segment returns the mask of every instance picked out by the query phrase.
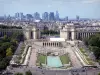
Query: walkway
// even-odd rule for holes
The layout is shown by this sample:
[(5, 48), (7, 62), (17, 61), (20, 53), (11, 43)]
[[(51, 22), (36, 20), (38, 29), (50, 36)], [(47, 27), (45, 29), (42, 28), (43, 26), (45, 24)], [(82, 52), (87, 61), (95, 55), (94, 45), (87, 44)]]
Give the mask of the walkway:
[(29, 67), (36, 66), (36, 61), (37, 59), (36, 54), (36, 50), (33, 46), (32, 49), (32, 50), (29, 62), (29, 66), (28, 64)]
[(82, 67), (81, 63), (74, 52), (73, 48), (70, 46), (68, 46), (66, 50), (69, 54), (70, 55), (70, 59), (74, 68), (77, 68)]

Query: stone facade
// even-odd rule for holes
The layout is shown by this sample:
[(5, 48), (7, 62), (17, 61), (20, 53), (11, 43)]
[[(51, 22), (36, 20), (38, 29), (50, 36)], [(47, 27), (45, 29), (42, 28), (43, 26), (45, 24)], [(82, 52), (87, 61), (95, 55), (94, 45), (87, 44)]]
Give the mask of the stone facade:
[(69, 39), (74, 40), (76, 39), (75, 35), (76, 37), (76, 31), (74, 26), (72, 25), (68, 26), (67, 24), (65, 27), (62, 27), (64, 28), (60, 30), (60, 38), (65, 38), (67, 40), (71, 40)]
[[(81, 40), (85, 38), (89, 38), (90, 36), (95, 34), (100, 33), (100, 27), (90, 27), (92, 26), (88, 27), (84, 28), (86, 27), (75, 27), (75, 25), (73, 24), (68, 24), (64, 26), (60, 31), (60, 38), (65, 38), (67, 40)], [(98, 28), (98, 29), (97, 30), (97, 28)]]
[(5, 36), (3, 35), (11, 36), (12, 34), (16, 32), (17, 33), (23, 33), (23, 30), (21, 29), (0, 29), (0, 37)]
[[(76, 26), (73, 24), (67, 24), (63, 26), (62, 26), (60, 30), (60, 38), (64, 38), (66, 40), (81, 40), (85, 38), (89, 38), (92, 34), (93, 35), (97, 33), (100, 33), (100, 27), (96, 26), (88, 26), (84, 27), (86, 26), (80, 27), (81, 26)], [(0, 29), (0, 37), (5, 36), (3, 35), (8, 35), (9, 33), (9, 35), (13, 33), (13, 32), (24, 33), (24, 35), (27, 40), (32, 39), (36, 39), (34, 40), (39, 39), (41, 39), (41, 36), (40, 29), (35, 26), (26, 26), (28, 27), (23, 27), (23, 29)]]
[(41, 35), (40, 34), (40, 30), (34, 26), (30, 26), (32, 27), (28, 27), (24, 28), (24, 34), (27, 40), (32, 39), (40, 39)]

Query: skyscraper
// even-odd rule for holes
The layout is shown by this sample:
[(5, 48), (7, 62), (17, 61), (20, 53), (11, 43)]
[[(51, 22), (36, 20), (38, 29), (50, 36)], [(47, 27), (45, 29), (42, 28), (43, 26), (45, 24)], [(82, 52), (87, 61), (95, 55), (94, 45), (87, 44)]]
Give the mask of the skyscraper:
[(36, 20), (40, 20), (40, 14), (37, 12), (35, 12), (34, 15), (34, 19)]
[(42, 15), (43, 22), (44, 21), (48, 21), (48, 12), (44, 12)]
[(54, 12), (50, 12), (49, 16), (49, 20), (52, 21), (56, 20), (55, 19), (54, 14)]
[(59, 21), (59, 14), (57, 10), (56, 13), (55, 17), (56, 21)]
[(20, 20), (23, 20), (24, 16), (22, 12), (18, 14), (20, 15), (19, 16)]
[(19, 12), (15, 13), (15, 16), (16, 20), (22, 20), (24, 16), (22, 12), (18, 13)]
[(65, 21), (68, 21), (68, 16), (66, 16), (65, 19)]
[(77, 20), (81, 19), (80, 18), (77, 14), (76, 19)]
[(29, 22), (30, 21), (33, 19), (33, 16), (30, 14), (26, 14), (26, 18)]
[(19, 12), (15, 13), (15, 18), (18, 19), (19, 17), (19, 13), (17, 13)]

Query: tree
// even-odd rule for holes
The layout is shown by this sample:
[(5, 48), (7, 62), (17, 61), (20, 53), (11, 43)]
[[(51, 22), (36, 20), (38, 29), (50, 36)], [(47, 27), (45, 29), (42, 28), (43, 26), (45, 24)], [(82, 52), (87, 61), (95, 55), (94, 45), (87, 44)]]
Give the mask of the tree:
[(10, 42), (10, 38), (8, 37), (6, 36), (8, 35), (4, 35), (2, 41), (5, 42)]
[(11, 48), (13, 53), (15, 52), (16, 48), (15, 46), (11, 45), (10, 48)]
[(0, 61), (0, 70), (3, 69), (5, 69), (7, 65), (8, 64), (4, 61)]
[(86, 46), (87, 45), (88, 47), (88, 40), (90, 39), (86, 38), (84, 39), (83, 40)]
[(100, 75), (100, 73), (97, 74)]
[(11, 43), (9, 42), (3, 42), (2, 45), (1, 45), (4, 50), (5, 50), (10, 47)]
[(94, 46), (92, 50), (97, 60), (98, 59), (100, 58), (100, 48), (95, 46)]
[(88, 45), (100, 47), (100, 34), (96, 34), (96, 35), (90, 37), (88, 43), (90, 44)]
[[(5, 69), (8, 64), (9, 66), (9, 62), (11, 59), (12, 54), (14, 53), (17, 47), (19, 42), (25, 39), (24, 38), (22, 31), (21, 33), (15, 32), (10, 32), (12, 33), (8, 33), (7, 35), (1, 36), (4, 38), (0, 38), (0, 70), (1, 70)], [(11, 28), (18, 29), (23, 29), (20, 27), (12, 26), (14, 27), (10, 26), (2, 26), (4, 25), (0, 26), (0, 28), (5, 29), (13, 29)], [(23, 75), (19, 73), (18, 73), (18, 75)], [(17, 74), (16, 73), (16, 75), (17, 75)]]
[(100, 58), (100, 34), (96, 34), (89, 37), (89, 38), (84, 40), (85, 44), (87, 44), (89, 48), (94, 54), (97, 60), (98, 59)]
[(48, 27), (45, 25), (43, 29), (45, 31), (43, 32), (48, 31)]
[(6, 56), (12, 56), (13, 52), (12, 54), (12, 49), (11, 48), (7, 48), (6, 52)]
[(32, 75), (31, 71), (29, 71), (31, 70), (27, 71), (26, 70), (25, 75)]
[(19, 43), (18, 42), (16, 39), (12, 39), (11, 42), (12, 45), (15, 46)]
[(23, 75), (23, 73), (17, 72), (19, 73), (15, 73), (14, 75)]

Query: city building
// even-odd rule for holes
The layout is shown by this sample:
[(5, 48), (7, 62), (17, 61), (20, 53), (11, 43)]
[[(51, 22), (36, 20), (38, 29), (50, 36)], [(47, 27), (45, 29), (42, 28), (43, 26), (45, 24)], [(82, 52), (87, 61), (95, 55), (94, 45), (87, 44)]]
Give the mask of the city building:
[(15, 13), (15, 18), (18, 18), (19, 17), (19, 13)]
[(30, 14), (26, 14), (26, 20), (28, 21), (32, 21), (33, 20), (33, 16)]
[(42, 20), (44, 21), (48, 21), (48, 12), (44, 12), (42, 15)]
[(58, 11), (56, 11), (55, 20), (58, 21), (59, 21), (59, 15)]
[(77, 14), (76, 19), (78, 22), (80, 19), (80, 18)]
[(18, 13), (15, 13), (15, 19), (17, 20), (21, 20), (19, 21), (23, 20), (24, 16), (22, 12)]
[(54, 12), (50, 12), (49, 17), (49, 21), (54, 21), (55, 19)]
[(66, 16), (64, 20), (67, 21), (68, 21), (68, 16)]
[(37, 12), (35, 12), (34, 15), (34, 19), (36, 20), (40, 20), (40, 14)]
[(61, 28), (60, 33), (60, 38), (65, 38), (67, 40), (81, 40), (87, 38), (88, 38), (92, 35), (97, 34), (95, 33), (100, 33), (100, 27), (96, 26), (88, 26), (84, 27), (84, 26), (79, 27), (81, 26), (76, 26), (72, 23), (68, 24), (65, 25), (65, 26)]

